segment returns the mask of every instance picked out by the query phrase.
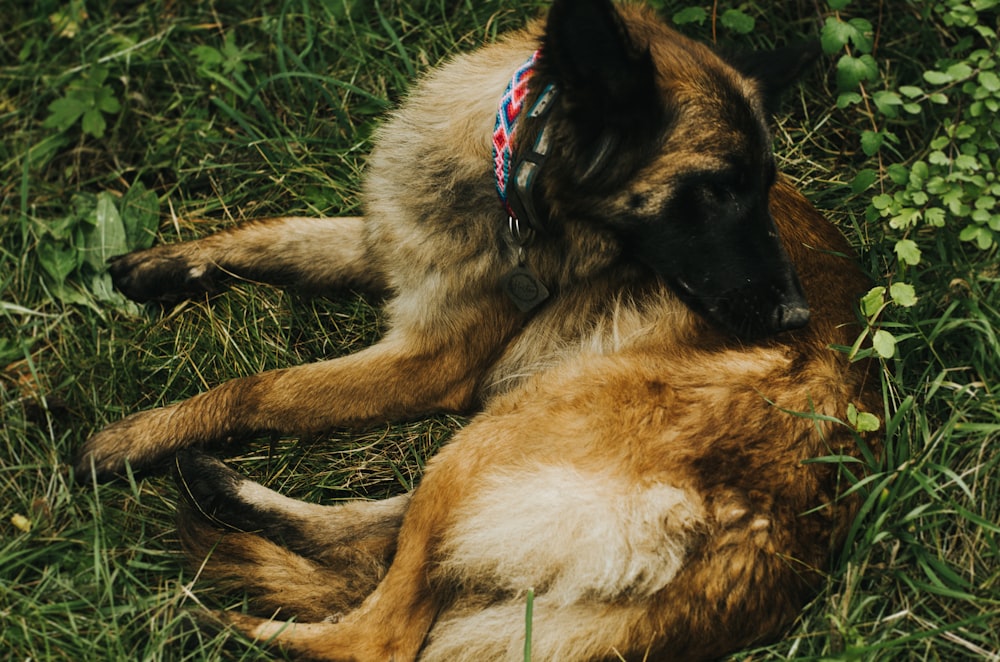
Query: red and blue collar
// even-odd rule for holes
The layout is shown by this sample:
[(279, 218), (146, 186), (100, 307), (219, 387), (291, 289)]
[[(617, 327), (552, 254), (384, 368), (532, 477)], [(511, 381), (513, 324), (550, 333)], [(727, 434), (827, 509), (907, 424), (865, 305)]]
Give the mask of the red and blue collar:
[[(532, 230), (544, 231), (544, 220), (535, 205), (534, 188), (538, 174), (548, 155), (550, 147), (550, 135), (547, 122), (543, 123), (531, 147), (515, 150), (515, 136), (529, 90), (529, 83), (535, 71), (535, 67), (541, 55), (541, 51), (535, 51), (525, 63), (515, 71), (499, 103), (493, 138), (493, 156), (496, 188), (500, 201), (509, 215), (512, 228), (521, 220)], [(556, 87), (550, 83), (540, 94), (528, 112), (528, 117), (536, 118), (544, 117), (551, 108), (556, 96)]]

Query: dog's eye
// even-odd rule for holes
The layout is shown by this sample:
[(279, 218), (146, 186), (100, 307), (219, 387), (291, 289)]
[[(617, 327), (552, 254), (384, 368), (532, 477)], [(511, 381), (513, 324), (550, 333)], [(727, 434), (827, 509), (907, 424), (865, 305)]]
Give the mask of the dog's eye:
[(701, 186), (700, 196), (707, 202), (715, 205), (730, 204), (736, 201), (736, 195), (733, 189), (728, 186), (717, 183), (708, 183)]

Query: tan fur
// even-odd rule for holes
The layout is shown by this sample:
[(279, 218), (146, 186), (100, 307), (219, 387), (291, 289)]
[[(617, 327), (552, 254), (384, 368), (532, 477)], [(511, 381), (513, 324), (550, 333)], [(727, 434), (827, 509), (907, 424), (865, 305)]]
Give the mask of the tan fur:
[[(183, 541), (206, 574), (248, 588), (260, 613), (298, 616), (294, 624), (232, 613), (227, 621), (251, 636), (274, 640), (301, 655), (326, 660), (513, 660), (523, 655), (525, 595), (535, 590), (532, 660), (707, 659), (780, 634), (820, 582), (830, 554), (842, 538), (857, 504), (836, 498), (845, 483), (835, 464), (806, 462), (827, 455), (859, 455), (856, 434), (841, 422), (851, 404), (878, 414), (880, 407), (871, 376), (829, 346), (850, 344), (856, 336), (854, 304), (866, 285), (841, 235), (781, 177), (770, 191), (770, 210), (812, 309), (808, 327), (747, 343), (721, 332), (683, 303), (649, 270), (628, 260), (615, 230), (572, 212), (574, 199), (559, 195), (557, 178), (543, 184), (562, 225), (524, 250), (524, 261), (556, 294), (534, 313), (519, 313), (498, 285), (517, 255), (491, 184), (490, 143), (497, 98), (513, 72), (537, 46), (543, 29), (539, 22), (501, 42), (456, 59), (428, 75), (382, 129), (367, 174), (365, 219), (272, 219), (178, 246), (163, 246), (119, 259), (114, 268), (119, 287), (141, 299), (215, 288), (221, 275), (301, 283), (314, 290), (358, 287), (388, 293), (389, 330), (379, 343), (355, 355), (238, 379), (170, 407), (135, 414), (93, 435), (81, 452), (79, 472), (105, 474), (151, 462), (198, 442), (233, 439), (267, 431), (310, 432), (445, 411), (481, 410), (429, 464), (418, 490), (390, 502), (324, 507), (292, 502), (197, 456), (182, 462), (181, 483), (199, 511), (182, 517)], [(648, 10), (625, 4), (619, 10), (629, 34), (657, 63), (657, 86), (677, 116), (661, 151), (620, 189), (592, 201), (592, 213), (612, 217), (626, 207), (660, 209), (687, 172), (718, 169), (751, 139), (724, 118), (723, 85), (761, 116), (755, 86), (711, 52), (664, 27)]]

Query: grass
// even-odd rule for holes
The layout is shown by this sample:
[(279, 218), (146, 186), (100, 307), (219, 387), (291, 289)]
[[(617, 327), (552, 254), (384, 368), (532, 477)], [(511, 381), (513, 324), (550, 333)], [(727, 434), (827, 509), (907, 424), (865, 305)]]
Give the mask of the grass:
[[(359, 182), (374, 125), (417, 75), (451, 53), (473, 48), (537, 12), (540, 0), (399, 0), (376, 2), (285, 0), (258, 3), (96, 2), (0, 2), (0, 252), (0, 647), (12, 659), (180, 660), (269, 658), (273, 654), (229, 634), (202, 632), (192, 618), (200, 604), (239, 606), (241, 597), (208, 593), (181, 564), (172, 527), (176, 493), (162, 475), (84, 489), (74, 484), (66, 462), (89, 433), (129, 412), (181, 399), (232, 377), (349, 352), (368, 343), (380, 333), (376, 311), (360, 297), (316, 301), (246, 283), (211, 301), (193, 301), (168, 311), (138, 309), (101, 288), (101, 270), (80, 257), (94, 226), (119, 218), (141, 240), (144, 214), (124, 204), (130, 191), (152, 191), (158, 240), (192, 238), (240, 220), (279, 213), (348, 214), (357, 211)], [(994, 252), (977, 250), (943, 232), (921, 238), (926, 261), (908, 276), (919, 286), (920, 302), (881, 321), (899, 340), (899, 353), (887, 362), (882, 384), (892, 415), (885, 427), (885, 454), (860, 487), (866, 506), (823, 591), (782, 641), (735, 659), (1000, 659), (1000, 399), (1000, 292)], [(888, 185), (883, 162), (858, 150), (858, 113), (835, 108), (831, 65), (818, 68), (791, 99), (776, 136), (784, 167), (848, 234), (876, 282), (887, 283), (897, 274), (886, 226), (865, 219), (872, 192), (851, 190), (854, 175), (866, 167), (879, 171), (875, 189)], [(358, 496), (378, 497), (410, 488), (426, 460), (460, 422), (444, 417), (325, 440), (261, 439), (234, 458), (242, 470), (293, 496), (328, 502)], [(918, 2), (888, 20), (854, 9), (877, 25), (884, 68), (903, 81), (938, 56), (951, 37)], [(737, 46), (758, 46), (816, 33), (816, 5), (804, 0), (762, 12), (746, 4), (758, 25), (753, 35), (719, 34)], [(949, 115), (947, 109), (900, 126), (895, 159), (916, 158)], [(52, 102), (76, 97), (105, 110), (53, 119)], [(707, 39), (709, 25), (688, 30)]]

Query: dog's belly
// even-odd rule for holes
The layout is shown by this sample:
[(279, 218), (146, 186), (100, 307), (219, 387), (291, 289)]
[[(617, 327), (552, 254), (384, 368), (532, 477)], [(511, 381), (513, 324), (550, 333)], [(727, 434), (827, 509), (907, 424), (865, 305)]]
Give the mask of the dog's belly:
[(543, 465), (511, 472), (502, 468), (477, 479), (476, 488), (458, 508), (440, 549), (441, 568), (451, 579), (517, 594), (531, 588), (558, 604), (568, 605), (584, 599), (606, 601), (624, 595), (646, 597), (665, 587), (681, 568), (705, 517), (700, 500), (687, 490), (664, 484), (636, 484), (614, 468), (591, 471), (570, 465)]

